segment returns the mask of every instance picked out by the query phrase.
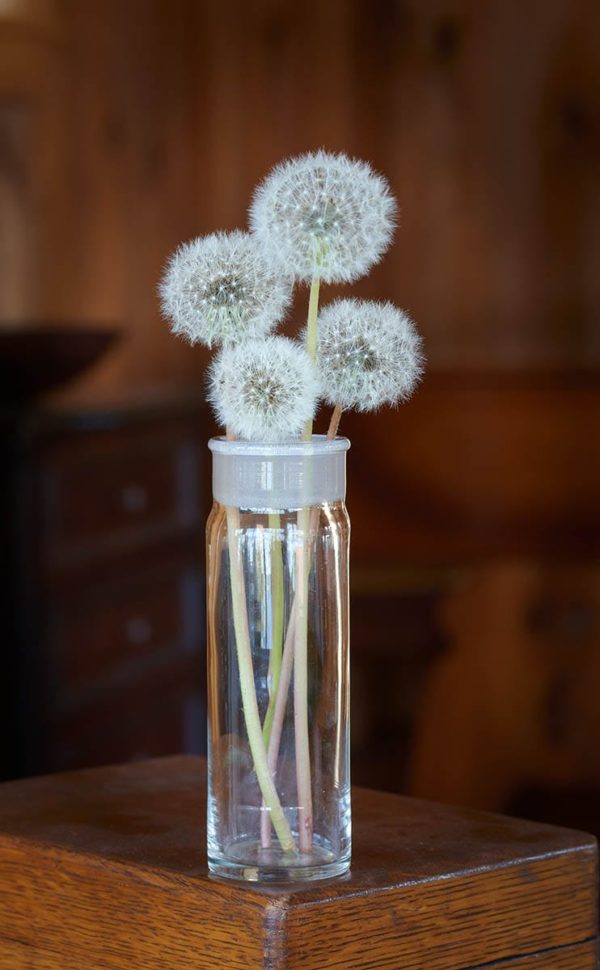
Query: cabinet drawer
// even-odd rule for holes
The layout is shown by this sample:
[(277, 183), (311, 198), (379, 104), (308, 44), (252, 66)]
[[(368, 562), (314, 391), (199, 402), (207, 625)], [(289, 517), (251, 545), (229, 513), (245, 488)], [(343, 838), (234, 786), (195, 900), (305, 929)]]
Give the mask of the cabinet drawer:
[(97, 682), (110, 677), (132, 675), (144, 670), (156, 655), (167, 650), (191, 651), (199, 649), (204, 637), (202, 576), (195, 564), (188, 564), (171, 572), (146, 575), (129, 583), (102, 588), (77, 605), (58, 611), (51, 625), (58, 702), (80, 688), (97, 685)]
[(45, 454), (40, 478), (42, 515), (41, 534), (44, 562), (51, 567), (73, 565), (97, 555), (144, 542), (200, 523), (199, 444), (192, 436), (177, 430), (170, 434), (142, 433), (123, 435), (109, 435), (99, 440), (93, 439)]

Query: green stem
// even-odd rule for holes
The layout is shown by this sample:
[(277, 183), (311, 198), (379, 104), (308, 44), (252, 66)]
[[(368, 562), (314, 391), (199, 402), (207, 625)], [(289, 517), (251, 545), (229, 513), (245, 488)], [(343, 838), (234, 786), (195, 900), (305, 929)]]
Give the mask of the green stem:
[(269, 528), (271, 532), (271, 582), (272, 604), (272, 638), (269, 659), (269, 702), (263, 726), (263, 736), (264, 744), (268, 749), (272, 727), (281, 669), (283, 646), (284, 624), (284, 585), (282, 544), (278, 536), (281, 525), (279, 513), (269, 513)]
[(227, 507), (226, 512), (233, 614), (242, 703), (249, 743), (258, 782), (265, 807), (269, 812), (272, 823), (283, 850), (287, 852), (294, 852), (295, 848), (293, 837), (284, 813), (268, 766), (266, 748), (263, 740), (258, 705), (256, 697), (242, 562), (238, 545), (237, 536), (240, 526), (238, 509)]
[[(320, 281), (319, 277), (314, 277), (311, 283), (310, 291), (306, 333), (306, 348), (309, 355), (314, 362), (317, 356), (317, 325), (319, 301)], [(312, 437), (313, 421), (309, 420), (306, 425), (303, 437), (304, 440), (310, 441)]]

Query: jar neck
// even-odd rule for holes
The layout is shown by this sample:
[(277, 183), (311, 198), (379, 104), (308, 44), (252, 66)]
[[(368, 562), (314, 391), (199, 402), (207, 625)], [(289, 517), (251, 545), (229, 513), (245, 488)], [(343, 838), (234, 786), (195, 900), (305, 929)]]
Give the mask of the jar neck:
[(277, 444), (231, 441), (221, 438), (211, 439), (209, 446), (213, 454), (213, 497), (222, 505), (258, 511), (276, 511), (291, 510), (343, 500), (346, 492), (346, 452), (350, 446), (348, 439), (340, 438), (331, 441), (322, 436), (315, 435), (310, 442), (294, 441)]

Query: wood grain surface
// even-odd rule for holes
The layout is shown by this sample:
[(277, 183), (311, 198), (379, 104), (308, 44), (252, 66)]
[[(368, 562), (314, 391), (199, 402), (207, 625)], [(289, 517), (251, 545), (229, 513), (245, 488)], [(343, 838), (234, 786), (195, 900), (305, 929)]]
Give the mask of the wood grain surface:
[(510, 960), (508, 966), (505, 961), (486, 965), (486, 970), (528, 970), (595, 970), (598, 966), (598, 942), (593, 940), (585, 943), (569, 946), (552, 951), (547, 951)]
[(124, 968), (207, 970), (218, 967), (323, 970), (334, 967), (351, 970), (464, 970), (516, 958), (510, 967), (552, 970), (588, 970), (595, 966), (596, 914), (596, 845), (591, 837), (567, 830), (358, 789), (354, 791), (355, 851), (351, 876), (314, 886), (269, 888), (210, 879), (206, 871), (204, 818), (204, 764), (199, 758), (179, 757), (26, 780), (0, 787), (0, 970), (120, 970)]

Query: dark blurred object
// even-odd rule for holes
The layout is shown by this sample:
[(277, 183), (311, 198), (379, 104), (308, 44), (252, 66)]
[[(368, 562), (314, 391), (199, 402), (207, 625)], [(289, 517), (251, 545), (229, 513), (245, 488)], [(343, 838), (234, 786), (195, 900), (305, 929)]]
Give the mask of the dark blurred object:
[(1, 603), (6, 661), (3, 737), (11, 739), (2, 772), (7, 777), (177, 751), (202, 749), (205, 726), (204, 706), (203, 525), (206, 513), (205, 465), (206, 411), (197, 396), (170, 396), (132, 405), (89, 409), (32, 409), (3, 428), (3, 523), (8, 532), (1, 545), (4, 582)]
[(24, 324), (18, 330), (0, 329), (0, 406), (24, 405), (33, 399), (68, 382), (81, 374), (100, 359), (116, 338), (117, 332), (113, 330), (75, 329), (60, 329), (51, 325), (38, 330)]

